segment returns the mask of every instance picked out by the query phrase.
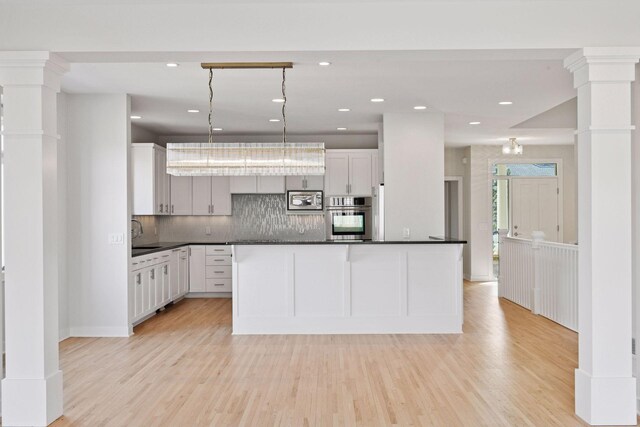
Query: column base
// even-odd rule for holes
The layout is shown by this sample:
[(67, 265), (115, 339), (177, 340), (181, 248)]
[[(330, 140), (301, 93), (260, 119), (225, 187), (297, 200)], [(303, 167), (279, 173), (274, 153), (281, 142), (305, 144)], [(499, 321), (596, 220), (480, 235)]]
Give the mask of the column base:
[(637, 425), (636, 400), (636, 379), (632, 377), (614, 378), (597, 378), (580, 369), (575, 369), (575, 410), (577, 415), (591, 425)]
[(45, 379), (20, 379), (6, 378), (2, 380), (2, 424), (13, 426), (47, 426), (63, 415), (63, 380), (62, 371), (60, 369)]

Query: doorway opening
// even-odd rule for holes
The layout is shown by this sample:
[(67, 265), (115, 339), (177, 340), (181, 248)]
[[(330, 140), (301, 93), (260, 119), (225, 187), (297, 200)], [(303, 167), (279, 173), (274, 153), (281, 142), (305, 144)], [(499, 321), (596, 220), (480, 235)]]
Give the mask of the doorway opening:
[(493, 271), (495, 278), (499, 278), (499, 230), (506, 230), (509, 236), (526, 239), (531, 239), (532, 231), (544, 231), (546, 241), (562, 242), (561, 213), (561, 200), (562, 194), (560, 190), (561, 174), (561, 165), (559, 161), (532, 163), (526, 161), (522, 162), (496, 163), (492, 164), (492, 249)]
[(444, 187), (445, 201), (445, 236), (456, 239), (463, 239), (463, 200), (462, 177), (445, 177)]

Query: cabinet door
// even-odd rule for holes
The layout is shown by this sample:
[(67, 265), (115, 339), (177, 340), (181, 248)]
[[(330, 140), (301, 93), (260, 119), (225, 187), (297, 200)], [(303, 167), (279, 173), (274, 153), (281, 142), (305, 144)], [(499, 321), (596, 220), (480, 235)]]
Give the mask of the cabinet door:
[(165, 262), (162, 266), (162, 277), (163, 281), (162, 292), (162, 297), (161, 306), (167, 305), (171, 300), (171, 285), (170, 287), (171, 266), (169, 262)]
[(304, 178), (306, 177), (300, 176), (286, 176), (285, 181), (286, 190), (292, 190), (294, 191), (299, 190), (303, 190), (305, 189), (304, 184)]
[(304, 185), (305, 185), (304, 189), (307, 190), (324, 190), (324, 176), (322, 175), (312, 175), (310, 176), (305, 176), (304, 179), (305, 180)]
[(264, 194), (283, 194), (285, 191), (285, 176), (257, 176), (257, 193)]
[(190, 246), (189, 267), (189, 292), (206, 292), (205, 273), (205, 262), (206, 258), (205, 253), (205, 246)]
[(348, 195), (349, 173), (349, 156), (345, 153), (331, 153), (327, 152), (325, 160), (326, 171), (325, 176), (325, 196)]
[(189, 266), (189, 254), (188, 250), (180, 250), (180, 257), (179, 270), (180, 268), (179, 277), (179, 287), (178, 296), (181, 296), (187, 293), (189, 289), (189, 279), (190, 275)]
[(257, 191), (257, 177), (253, 176), (242, 176), (238, 177), (230, 177), (230, 192), (233, 194), (255, 194)]
[(208, 176), (199, 176), (197, 177), (193, 177), (192, 184), (192, 208), (193, 206), (192, 215), (211, 215), (211, 192), (212, 178)]
[(170, 263), (169, 270), (170, 268), (169, 283), (169, 290), (170, 300), (177, 298), (180, 292), (180, 265), (181, 249), (174, 249), (171, 253), (170, 259)]
[(192, 177), (178, 176), (171, 176), (171, 208), (170, 213), (173, 215), (192, 215)]
[(154, 170), (155, 192), (155, 201), (154, 212), (156, 215), (160, 215), (164, 214), (166, 209), (164, 197), (165, 188), (164, 175), (162, 167), (163, 163), (163, 154), (166, 159), (166, 153), (162, 151), (159, 147), (154, 147)]
[(144, 298), (145, 302), (144, 307), (144, 315), (152, 312), (155, 305), (156, 291), (156, 282), (157, 276), (155, 267), (150, 267), (147, 269), (145, 269), (148, 280), (146, 283), (145, 290), (146, 290)]
[(349, 194), (357, 196), (370, 196), (372, 187), (372, 161), (370, 153), (354, 153), (349, 155)]
[(157, 213), (160, 201), (156, 202), (156, 192), (155, 187), (156, 183), (155, 174), (156, 167), (154, 153), (155, 152), (153, 144), (132, 144), (131, 149), (131, 176), (132, 182), (133, 204), (132, 215), (153, 215)]
[(144, 301), (145, 277), (146, 275), (141, 270), (134, 272), (134, 281), (133, 279), (134, 287), (133, 316), (133, 321), (135, 321), (142, 317), (145, 309)]
[(372, 185), (374, 188), (378, 186), (382, 181), (380, 176), (379, 163), (379, 156), (377, 152), (376, 153), (372, 153), (371, 157), (372, 163), (371, 161), (372, 167)]
[(232, 215), (232, 201), (230, 189), (230, 177), (211, 177), (211, 195), (212, 215)]

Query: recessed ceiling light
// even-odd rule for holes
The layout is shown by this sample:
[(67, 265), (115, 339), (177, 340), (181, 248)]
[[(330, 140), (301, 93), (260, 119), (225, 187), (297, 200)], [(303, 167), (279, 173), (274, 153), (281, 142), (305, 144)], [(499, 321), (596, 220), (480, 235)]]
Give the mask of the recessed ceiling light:
[(331, 63), (327, 61), (322, 61), (317, 64), (320, 66), (324, 66), (324, 67), (332, 65), (331, 64)]
[(414, 106), (414, 109), (417, 110), (424, 110), (428, 108), (425, 106)]
[(271, 119), (268, 121), (273, 122), (280, 122), (280, 119)]
[(220, 128), (213, 128), (213, 131), (221, 131), (224, 129)]
[(179, 66), (179, 64), (177, 63), (167, 63), (166, 66), (170, 68), (175, 68)]
[(187, 112), (190, 113), (198, 113), (201, 111), (197, 109), (188, 109)]
[(348, 129), (345, 127), (338, 127), (337, 130), (340, 131), (344, 131)]
[(348, 108), (339, 108), (338, 111), (341, 112), (348, 112), (351, 110)]
[(370, 101), (374, 103), (377, 103), (384, 102), (384, 99), (382, 98), (372, 98)]
[(136, 115), (131, 115), (130, 118), (135, 120), (140, 119), (142, 119), (142, 116)]
[(281, 98), (275, 98), (277, 99), (272, 99), (272, 102), (277, 103), (284, 103), (285, 100)]
[(500, 100), (499, 105), (511, 105), (514, 103), (511, 101), (501, 101)]
[(469, 122), (469, 125), (478, 125), (482, 122), (476, 121), (471, 121), (473, 122)]

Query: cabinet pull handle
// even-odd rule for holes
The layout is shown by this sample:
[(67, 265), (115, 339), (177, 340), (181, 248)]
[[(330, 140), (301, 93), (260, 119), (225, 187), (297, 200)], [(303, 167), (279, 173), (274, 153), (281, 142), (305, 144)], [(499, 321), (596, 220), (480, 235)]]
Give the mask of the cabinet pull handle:
[(163, 211), (163, 204), (160, 204), (159, 207), (159, 212), (162, 213)]
[(225, 260), (223, 259), (215, 259), (215, 261), (219, 261), (222, 262)]
[(215, 286), (223, 286), (226, 284), (217, 283), (215, 284), (213, 285)]
[(211, 208), (211, 214), (215, 213), (214, 212), (214, 206), (212, 203)]
[(168, 254), (166, 255), (161, 256), (164, 258), (169, 257), (171, 256)]
[(171, 205), (171, 212), (173, 215), (174, 211), (174, 205)]
[(214, 249), (214, 251), (216, 251), (221, 252), (225, 250), (223, 249)]
[(136, 284), (140, 285), (141, 283), (141, 273), (138, 273), (136, 276)]
[(150, 274), (151, 278), (151, 279), (155, 279), (155, 270), (151, 270)]
[(214, 273), (220, 274), (224, 273), (224, 271), (214, 271)]
[(348, 195), (349, 191), (349, 186), (350, 185), (346, 184), (346, 192)]

